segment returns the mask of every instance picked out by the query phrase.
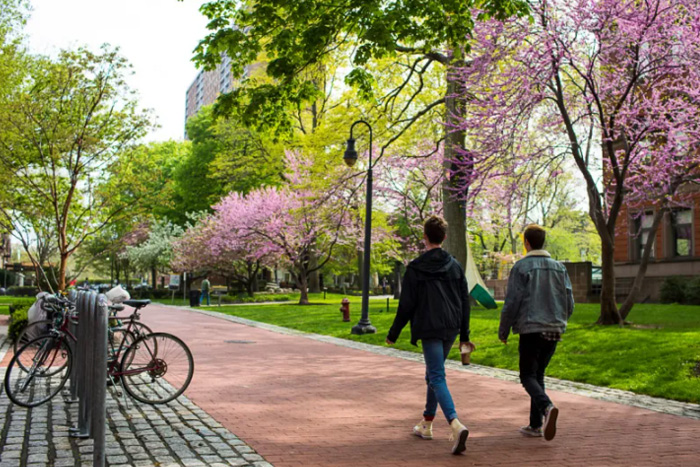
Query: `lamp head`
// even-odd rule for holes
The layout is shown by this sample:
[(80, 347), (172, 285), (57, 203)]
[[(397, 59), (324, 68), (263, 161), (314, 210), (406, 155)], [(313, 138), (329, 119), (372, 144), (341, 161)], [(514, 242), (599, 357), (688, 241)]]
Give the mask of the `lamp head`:
[(351, 138), (347, 140), (347, 145), (346, 150), (344, 154), (344, 160), (346, 164), (350, 167), (354, 166), (354, 165), (357, 160), (358, 155), (355, 149), (355, 139)]

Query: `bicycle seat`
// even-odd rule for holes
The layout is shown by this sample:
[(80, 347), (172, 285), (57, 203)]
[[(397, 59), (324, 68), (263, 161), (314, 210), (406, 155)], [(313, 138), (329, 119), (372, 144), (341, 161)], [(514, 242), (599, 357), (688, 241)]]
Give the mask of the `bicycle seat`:
[(151, 303), (151, 300), (147, 299), (141, 300), (137, 300), (129, 299), (131, 300), (126, 300), (122, 302), (124, 304), (128, 306), (130, 306), (137, 309), (137, 310), (146, 306)]

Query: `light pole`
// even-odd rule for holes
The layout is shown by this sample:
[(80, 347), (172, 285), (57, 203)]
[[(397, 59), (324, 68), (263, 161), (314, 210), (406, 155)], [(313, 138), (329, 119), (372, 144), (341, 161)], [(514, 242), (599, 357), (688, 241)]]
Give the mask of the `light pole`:
[(358, 120), (352, 124), (350, 131), (350, 137), (347, 141), (347, 147), (344, 156), (344, 160), (347, 165), (352, 167), (357, 160), (357, 152), (355, 149), (355, 140), (353, 137), (353, 130), (356, 125), (362, 123), (368, 127), (370, 140), (369, 145), (369, 162), (367, 174), (366, 215), (365, 224), (364, 257), (362, 280), (362, 298), (361, 319), (351, 330), (352, 334), (363, 334), (376, 333), (376, 328), (372, 326), (369, 317), (369, 297), (370, 275), (371, 230), (372, 196), (372, 128), (366, 121)]

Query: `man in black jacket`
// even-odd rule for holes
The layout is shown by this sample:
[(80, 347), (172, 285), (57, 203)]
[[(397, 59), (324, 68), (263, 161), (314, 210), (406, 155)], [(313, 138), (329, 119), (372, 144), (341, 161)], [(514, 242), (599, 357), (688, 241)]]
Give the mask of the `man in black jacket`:
[(411, 342), (414, 346), (421, 340), (426, 367), (427, 399), (422, 421), (413, 428), (413, 433), (424, 439), (432, 439), (432, 424), (439, 404), (452, 430), (452, 438), (455, 442), (452, 449), (453, 455), (465, 451), (469, 431), (458, 419), (453, 400), (446, 384), (444, 363), (458, 334), (460, 335), (460, 346), (469, 346), (473, 351), (475, 347), (469, 340), (470, 305), (468, 287), (463, 269), (453, 257), (440, 247), (446, 236), (447, 223), (439, 216), (432, 216), (424, 223), (424, 241), (427, 251), (409, 264), (403, 279), (402, 291), (396, 316), (386, 340), (387, 344), (392, 345), (396, 342), (404, 326), (411, 321)]

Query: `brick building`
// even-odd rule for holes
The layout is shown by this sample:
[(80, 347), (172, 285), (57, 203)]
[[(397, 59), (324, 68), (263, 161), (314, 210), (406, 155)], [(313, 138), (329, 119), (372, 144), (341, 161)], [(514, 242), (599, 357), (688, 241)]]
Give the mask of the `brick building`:
[[(660, 287), (665, 278), (671, 276), (693, 276), (700, 275), (700, 190), (691, 197), (688, 207), (678, 207), (665, 214), (654, 238), (654, 245), (640, 296), (636, 298), (640, 301), (658, 301), (660, 297)], [(640, 210), (631, 211), (626, 207), (622, 208), (615, 237), (615, 256), (616, 290), (618, 297), (622, 299), (629, 292), (639, 267), (644, 246), (649, 240), (649, 233), (655, 208), (651, 207)]]
[(203, 107), (214, 103), (220, 94), (228, 92), (232, 90), (234, 85), (234, 79), (231, 70), (231, 59), (225, 54), (223, 54), (221, 63), (217, 66), (216, 70), (208, 71), (200, 71), (186, 92), (186, 105), (185, 122), (199, 111)]

